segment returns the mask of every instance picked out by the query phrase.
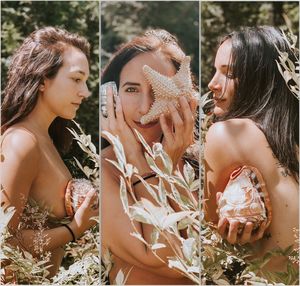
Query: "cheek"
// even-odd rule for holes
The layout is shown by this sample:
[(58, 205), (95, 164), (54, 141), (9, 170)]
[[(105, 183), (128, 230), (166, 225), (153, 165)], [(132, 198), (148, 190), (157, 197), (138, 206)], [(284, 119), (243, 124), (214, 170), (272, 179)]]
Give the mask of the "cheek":
[(126, 119), (127, 118), (128, 118), (132, 112), (133, 106), (133, 104), (131, 104), (130, 99), (128, 96), (120, 95), (120, 97), (123, 113)]

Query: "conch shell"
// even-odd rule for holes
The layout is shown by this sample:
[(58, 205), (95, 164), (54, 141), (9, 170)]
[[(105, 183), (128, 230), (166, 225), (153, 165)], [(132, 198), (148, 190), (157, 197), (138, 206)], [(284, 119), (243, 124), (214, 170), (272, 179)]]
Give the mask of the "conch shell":
[(218, 201), (218, 210), (219, 218), (227, 218), (229, 222), (235, 220), (240, 222), (238, 233), (241, 233), (245, 223), (250, 222), (254, 223), (253, 230), (257, 230), (263, 221), (267, 221), (266, 227), (270, 224), (272, 217), (272, 210), (268, 192), (267, 192), (264, 181), (261, 174), (256, 168), (248, 166), (243, 166), (233, 171), (224, 191)]
[[(94, 189), (94, 187), (90, 181), (85, 179), (73, 179), (68, 182), (68, 183), (65, 194), (65, 207), (67, 215), (72, 217), (81, 205), (83, 202), (87, 194), (90, 190)], [(97, 208), (97, 206), (94, 207)]]
[(190, 57), (186, 56), (183, 60), (179, 69), (177, 73), (172, 77), (168, 77), (163, 75), (146, 65), (143, 68), (143, 72), (147, 80), (152, 87), (155, 99), (148, 113), (141, 117), (140, 121), (142, 124), (146, 124), (155, 120), (159, 118), (160, 115), (164, 113), (168, 113), (168, 102), (172, 101), (178, 107), (178, 100), (180, 96), (185, 96), (189, 102), (193, 98), (198, 98), (198, 93), (194, 90), (191, 77), (190, 64)]

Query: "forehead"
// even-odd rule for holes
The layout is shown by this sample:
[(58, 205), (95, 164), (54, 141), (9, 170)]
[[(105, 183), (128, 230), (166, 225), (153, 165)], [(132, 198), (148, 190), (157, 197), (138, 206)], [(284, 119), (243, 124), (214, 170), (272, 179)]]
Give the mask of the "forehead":
[(170, 60), (160, 52), (147, 52), (138, 55), (132, 59), (125, 65), (121, 71), (120, 78), (120, 83), (126, 80), (135, 81), (139, 79), (144, 78), (144, 75), (142, 69), (144, 65), (147, 65), (153, 69), (166, 76), (172, 77), (176, 73), (176, 69)]
[(83, 52), (78, 49), (74, 47), (70, 46), (63, 53), (63, 64), (62, 68), (63, 68), (70, 72), (82, 71), (83, 72), (87, 75), (89, 74), (89, 66), (87, 58)]
[(232, 43), (230, 39), (227, 39), (222, 43), (217, 52), (215, 62), (216, 65), (228, 65), (229, 61), (230, 61), (232, 48)]

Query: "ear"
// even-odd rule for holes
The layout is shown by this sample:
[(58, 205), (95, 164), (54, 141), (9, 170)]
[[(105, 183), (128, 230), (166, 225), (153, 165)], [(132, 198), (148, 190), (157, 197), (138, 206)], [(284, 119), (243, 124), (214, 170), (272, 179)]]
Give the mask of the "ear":
[(45, 88), (44, 84), (41, 84), (39, 87), (39, 91), (43, 92)]
[(45, 85), (44, 80), (39, 86), (39, 90), (40, 92), (44, 92), (45, 88)]

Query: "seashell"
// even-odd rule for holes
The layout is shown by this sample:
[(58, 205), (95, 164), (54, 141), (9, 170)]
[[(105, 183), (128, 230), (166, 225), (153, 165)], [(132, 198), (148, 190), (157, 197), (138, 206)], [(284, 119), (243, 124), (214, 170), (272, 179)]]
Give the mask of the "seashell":
[(85, 199), (86, 195), (90, 190), (94, 189), (94, 187), (90, 181), (86, 179), (71, 179), (68, 183), (66, 188), (65, 195), (65, 207), (67, 215), (72, 217), (81, 205)]
[(156, 120), (162, 114), (168, 114), (168, 103), (173, 102), (177, 106), (179, 105), (178, 102), (179, 97), (182, 96), (186, 97), (189, 102), (193, 98), (198, 98), (199, 94), (193, 89), (190, 67), (190, 57), (186, 56), (183, 60), (180, 67), (178, 72), (172, 77), (168, 77), (163, 75), (146, 65), (143, 68), (143, 72), (147, 80), (152, 87), (155, 99), (147, 114), (141, 117), (140, 121), (143, 125)]
[(266, 190), (264, 181), (261, 174), (256, 168), (248, 166), (243, 166), (233, 171), (223, 193), (219, 198), (217, 211), (220, 219), (223, 218), (227, 218), (229, 222), (237, 219), (240, 222), (238, 232), (241, 233), (246, 222), (253, 222), (254, 226), (253, 230), (257, 230), (263, 221), (267, 221), (267, 227), (270, 223), (272, 218), (272, 210), (268, 192)]

